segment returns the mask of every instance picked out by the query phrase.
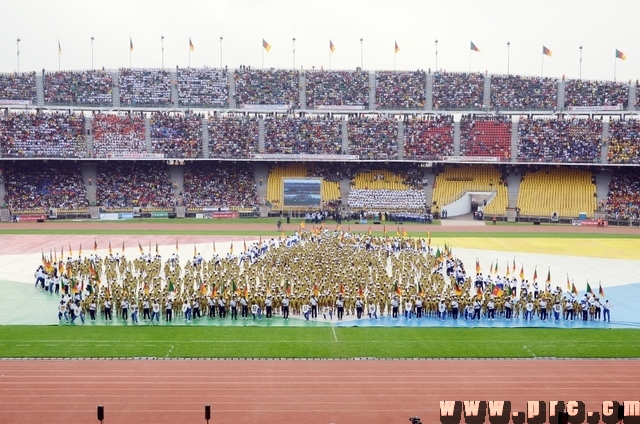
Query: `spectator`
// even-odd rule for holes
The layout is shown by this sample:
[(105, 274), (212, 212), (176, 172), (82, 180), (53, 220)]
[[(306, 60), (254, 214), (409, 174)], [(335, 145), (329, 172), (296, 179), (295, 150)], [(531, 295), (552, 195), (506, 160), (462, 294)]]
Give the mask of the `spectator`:
[(426, 75), (424, 71), (419, 70), (417, 71), (376, 71), (376, 109), (423, 109), (425, 104), (426, 82)]
[(529, 118), (521, 118), (518, 125), (519, 138), (518, 145), (518, 160), (523, 161), (564, 163), (562, 162), (591, 163), (599, 162), (602, 139), (602, 121), (598, 120), (578, 118), (559, 119)]
[(640, 121), (633, 119), (628, 120), (611, 120), (609, 126), (609, 137), (608, 162), (615, 163), (636, 164), (640, 163)]
[(621, 83), (609, 81), (568, 80), (565, 84), (565, 107), (574, 106), (615, 106), (620, 105), (626, 108), (628, 104), (628, 99), (629, 85), (626, 83)]
[(454, 152), (453, 140), (454, 132), (454, 124), (452, 115), (424, 115), (410, 119), (405, 122), (404, 131), (404, 158), (409, 159), (432, 160), (440, 160), (444, 156), (451, 156)]
[(86, 145), (84, 137), (84, 116), (80, 114), (52, 113), (42, 112), (38, 113), (11, 113), (0, 117), (0, 141), (3, 157), (22, 157), (31, 158), (35, 157), (56, 158), (80, 158), (86, 155)]
[(298, 105), (299, 99), (299, 72), (295, 70), (274, 69), (262, 70), (253, 69), (249, 67), (241, 66), (234, 74), (236, 97), (236, 101), (239, 108), (245, 105), (285, 105), (291, 109)]
[(154, 153), (161, 153), (168, 158), (202, 158), (202, 128), (201, 117), (195, 114), (189, 113), (184, 115), (172, 114), (165, 112), (155, 112), (151, 118), (151, 140)]
[(298, 117), (289, 115), (277, 115), (265, 118), (265, 153), (297, 154), (340, 154), (342, 150), (341, 126), (342, 120), (334, 119), (328, 115), (302, 116)]
[(351, 154), (356, 155), (365, 160), (370, 159), (398, 159), (398, 146), (397, 142), (398, 124), (395, 119), (379, 116), (351, 116), (348, 121), (348, 133), (350, 150)]
[(617, 170), (614, 173), (609, 185), (609, 189), (606, 204), (606, 211), (610, 218), (626, 220), (630, 218), (637, 220), (640, 215), (640, 176), (634, 170)]
[(437, 110), (483, 110), (484, 76), (480, 73), (457, 73), (439, 72), (434, 74), (433, 83), (433, 107)]
[(369, 91), (369, 73), (358, 69), (354, 71), (308, 71), (305, 73), (306, 81), (306, 100), (308, 108), (327, 108), (331, 106), (350, 106), (364, 109), (368, 109)]
[(494, 157), (509, 160), (511, 151), (511, 141), (512, 121), (510, 116), (486, 116), (466, 115), (461, 117), (460, 124), (460, 136), (461, 140), (460, 153), (464, 156), (485, 156)]
[(93, 141), (93, 148), (95, 156), (99, 158), (120, 157), (129, 154), (135, 154), (146, 153), (145, 130), (144, 118), (142, 115), (124, 114), (119, 115), (96, 113), (93, 117), (92, 125)]
[(258, 198), (252, 165), (247, 163), (230, 163), (224, 162), (217, 164), (198, 162), (185, 165), (184, 181), (184, 203), (188, 208), (208, 207), (251, 208), (258, 206)]
[(198, 69), (188, 68), (184, 69), (182, 68), (178, 70), (178, 97), (180, 106), (189, 106), (212, 107), (223, 108), (228, 107), (228, 74), (226, 69), (220, 69), (206, 68)]
[(177, 202), (171, 182), (167, 165), (163, 162), (107, 162), (99, 162), (96, 185), (96, 199), (99, 206), (107, 210), (135, 207), (152, 208), (166, 208), (175, 206)]
[(120, 101), (121, 106), (166, 106), (171, 105), (171, 85), (172, 83), (169, 71), (156, 69), (135, 69), (121, 68), (119, 79)]
[(10, 73), (0, 74), (0, 100), (22, 100), (37, 103), (37, 99), (35, 77), (35, 72), (28, 72), (26, 73)]
[(240, 115), (219, 115), (215, 114), (209, 116), (208, 121), (209, 145), (209, 153), (211, 158), (250, 158), (252, 154), (258, 153), (258, 119)]
[(110, 73), (103, 70), (92, 70), (88, 71), (67, 71), (48, 73), (44, 74), (44, 100), (46, 104), (73, 105), (77, 104), (90, 105), (101, 105), (110, 106), (113, 104), (112, 91), (113, 81)]
[(500, 110), (554, 110), (557, 106), (557, 95), (558, 83), (557, 79), (553, 78), (527, 77), (515, 75), (493, 75), (491, 78), (491, 107)]
[(7, 165), (4, 171), (5, 177), (5, 201), (12, 212), (32, 209), (41, 210), (46, 212), (51, 208), (57, 208), (74, 210), (83, 209), (89, 206), (86, 189), (82, 179), (82, 175), (78, 164), (72, 163), (48, 163), (19, 162)]

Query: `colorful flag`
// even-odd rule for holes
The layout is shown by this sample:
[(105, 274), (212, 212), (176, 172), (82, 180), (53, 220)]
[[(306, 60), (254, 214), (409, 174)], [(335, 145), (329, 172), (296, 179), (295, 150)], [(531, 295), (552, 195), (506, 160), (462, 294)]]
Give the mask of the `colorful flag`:
[(148, 296), (150, 291), (150, 289), (148, 283), (145, 282), (143, 286), (143, 290), (145, 295)]
[(195, 243), (194, 244), (193, 255), (194, 259), (197, 255), (197, 249)]
[(213, 241), (213, 251), (215, 255), (216, 252), (216, 248), (215, 241)]
[(456, 283), (455, 286), (454, 290), (456, 295), (459, 296), (462, 294), (462, 289), (460, 285)]
[(537, 281), (537, 266), (534, 270), (533, 279), (534, 282)]
[(470, 45), (470, 49), (471, 51), (480, 52), (480, 50), (471, 40)]
[(231, 255), (232, 253), (233, 255), (233, 242), (231, 242), (229, 251)]
[(332, 53), (335, 51), (335, 46), (330, 39), (330, 43), (329, 45), (331, 54)]
[(111, 243), (109, 240), (109, 247), (108, 251), (109, 255), (112, 255), (112, 250)]
[(370, 237), (372, 233), (371, 225), (370, 227), (369, 225), (368, 230), (367, 232)]
[(175, 288), (173, 283), (170, 279), (169, 281), (168, 288), (168, 292), (170, 292), (170, 293), (175, 291)]
[(194, 44), (193, 44), (191, 39), (189, 36), (189, 45), (190, 51), (194, 51), (195, 49)]
[(506, 268), (505, 277), (509, 277), (510, 275), (510, 268), (508, 262), (507, 263)]
[[(287, 295), (290, 295), (291, 293), (291, 286), (289, 281), (287, 279), (285, 286), (285, 291)], [(341, 293), (344, 293), (344, 287), (342, 283), (341, 284), (340, 289), (341, 287)]]
[(359, 284), (358, 287), (358, 294), (361, 298), (362, 297), (364, 293), (363, 291), (362, 284)]
[(543, 45), (542, 54), (547, 56), (550, 57), (552, 56), (552, 51), (546, 47), (544, 46)]
[(572, 287), (571, 291), (574, 295), (578, 295), (578, 291), (575, 285), (575, 284), (572, 283)]
[(125, 248), (125, 244), (123, 239), (122, 248), (122, 253), (124, 256)]
[(81, 257), (82, 257), (82, 247), (80, 243), (79, 248), (78, 256)]
[(144, 253), (143, 246), (142, 248), (140, 241), (139, 243), (139, 248), (140, 254), (144, 254)]
[(95, 253), (97, 250), (97, 240), (94, 239), (94, 245), (93, 249)]
[(315, 283), (313, 289), (313, 293), (315, 297), (318, 297), (319, 293), (319, 289), (318, 288), (317, 283)]
[(616, 49), (615, 56), (616, 59), (626, 60), (626, 55), (622, 52)]
[(243, 248), (245, 253), (246, 253), (248, 249), (247, 248), (246, 239), (244, 239), (243, 244)]
[(480, 263), (478, 258), (476, 258), (476, 264), (475, 266), (476, 270), (476, 274), (480, 274), (481, 272), (481, 268)]
[(512, 267), (511, 271), (514, 275), (516, 270), (516, 265), (515, 256), (512, 263)]
[(398, 45), (397, 41), (396, 40), (395, 45), (394, 53), (398, 53), (400, 50), (399, 46)]
[(69, 257), (72, 257), (73, 255), (72, 249), (69, 241), (68, 245), (69, 251)]
[(401, 295), (401, 288), (396, 281), (394, 284), (394, 291), (397, 295)]
[(569, 291), (571, 290), (571, 286), (568, 274), (567, 272), (567, 278), (566, 282), (567, 290)]
[(268, 52), (270, 51), (271, 47), (271, 46), (266, 40), (262, 39), (262, 45), (264, 49)]
[(519, 277), (521, 280), (524, 280), (524, 268), (522, 264), (520, 272)]
[(600, 282), (599, 287), (599, 296), (603, 298), (605, 297), (605, 294), (601, 284)]
[(59, 39), (58, 40), (58, 52), (60, 56), (62, 54), (61, 45)]
[(134, 49), (133, 42), (132, 43), (132, 39), (130, 36), (130, 51), (131, 53)]
[(550, 284), (551, 282), (550, 269), (549, 267), (548, 272), (547, 278), (545, 282), (546, 284)]
[(386, 225), (383, 225), (383, 232), (386, 238), (387, 235), (387, 232)]
[(593, 292), (591, 287), (589, 283), (587, 282), (586, 292), (592, 295), (593, 295)]
[(408, 235), (408, 234), (404, 228), (404, 226), (402, 230), (403, 236), (403, 237), (407, 237)]

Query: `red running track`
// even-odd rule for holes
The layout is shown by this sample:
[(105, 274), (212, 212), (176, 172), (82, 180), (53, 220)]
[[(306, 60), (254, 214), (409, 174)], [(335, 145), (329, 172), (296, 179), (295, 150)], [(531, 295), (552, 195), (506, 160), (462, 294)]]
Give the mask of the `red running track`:
[(527, 400), (576, 400), (585, 402), (587, 411), (600, 411), (605, 400), (637, 400), (640, 392), (640, 360), (453, 360), (311, 361), (177, 360), (167, 361), (145, 360), (0, 360), (0, 423), (97, 423), (96, 406), (103, 403), (105, 409), (105, 424), (132, 423), (204, 423), (204, 404), (212, 404), (212, 423), (336, 423), (408, 424), (410, 416), (419, 415), (424, 423), (439, 423), (439, 400), (511, 400), (513, 411), (525, 411)]

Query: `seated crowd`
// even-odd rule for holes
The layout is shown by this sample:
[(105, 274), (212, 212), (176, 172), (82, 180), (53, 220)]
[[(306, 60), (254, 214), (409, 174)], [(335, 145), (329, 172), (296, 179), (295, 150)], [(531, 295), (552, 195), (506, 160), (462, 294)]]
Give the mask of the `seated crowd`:
[(624, 83), (609, 81), (566, 80), (565, 85), (565, 107), (574, 106), (612, 106), (621, 105), (625, 108), (628, 104), (629, 85)]
[(88, 70), (86, 71), (73, 71), (49, 72), (44, 75), (44, 100), (46, 104), (72, 104), (95, 105), (113, 105), (112, 90), (113, 83), (111, 73), (103, 70)]
[(429, 160), (440, 159), (444, 156), (451, 156), (454, 152), (453, 140), (454, 134), (454, 119), (452, 115), (426, 115), (412, 118), (404, 123), (404, 159), (425, 159)]
[(86, 152), (86, 144), (84, 136), (85, 119), (83, 115), (75, 114), (42, 112), (38, 113), (26, 113), (11, 113), (0, 116), (0, 144), (3, 157), (20, 157), (29, 158), (38, 157), (55, 158), (68, 157), (75, 158), (84, 157)]
[(294, 154), (340, 154), (342, 150), (341, 128), (343, 122), (339, 119), (335, 119), (328, 115), (310, 115), (304, 116), (276, 115), (267, 117), (264, 121), (265, 127), (265, 153)]
[(348, 133), (350, 150), (349, 154), (357, 155), (362, 159), (398, 159), (398, 145), (397, 141), (398, 127), (398, 123), (395, 119), (379, 116), (351, 116), (348, 121)]
[(619, 170), (614, 173), (609, 185), (609, 189), (606, 202), (606, 211), (610, 218), (626, 220), (630, 218), (637, 219), (640, 215), (640, 176), (632, 170)]
[(11, 211), (31, 209), (41, 210), (47, 213), (52, 208), (71, 209), (75, 210), (88, 207), (87, 193), (78, 164), (72, 163), (40, 163), (36, 166), (32, 163), (19, 162), (12, 164), (8, 164), (4, 170), (5, 182), (5, 202)]
[(491, 107), (500, 110), (537, 110), (541, 109), (550, 110), (554, 110), (557, 106), (557, 91), (558, 83), (557, 79), (553, 78), (527, 77), (515, 75), (493, 75), (491, 78)]
[(180, 68), (178, 71), (178, 97), (180, 106), (199, 106), (218, 107), (222, 108), (228, 106), (228, 77), (226, 69), (203, 68), (198, 69), (190, 68)]
[(602, 121), (598, 120), (579, 118), (555, 119), (533, 118), (520, 118), (518, 125), (519, 136), (518, 141), (518, 158), (522, 161), (547, 162), (571, 162), (594, 163), (600, 160), (602, 137)]
[(426, 203), (424, 190), (409, 189), (405, 190), (396, 190), (380, 189), (376, 190), (368, 189), (352, 189), (350, 192), (348, 202), (351, 209), (364, 209), (368, 211), (387, 210), (389, 209), (394, 210), (408, 211), (423, 210)]
[(208, 127), (209, 143), (209, 157), (222, 158), (248, 158), (253, 154), (258, 153), (258, 142), (259, 130), (258, 118), (240, 115), (219, 115), (215, 114), (209, 116), (207, 123)]
[(633, 119), (628, 120), (611, 120), (609, 124), (609, 135), (608, 162), (613, 163), (621, 163), (640, 164), (640, 121)]
[(157, 69), (134, 69), (122, 68), (120, 71), (119, 81), (120, 101), (121, 106), (166, 106), (171, 105), (171, 79), (169, 71)]
[(256, 69), (249, 67), (242, 66), (234, 71), (235, 88), (237, 107), (241, 107), (245, 105), (285, 105), (293, 109), (299, 102), (299, 71), (295, 70), (279, 69)]
[(20, 100), (31, 101), (32, 103), (36, 103), (37, 91), (36, 93), (35, 72), (26, 72), (24, 73), (4, 73), (0, 74), (0, 100)]
[(426, 98), (426, 75), (424, 71), (420, 70), (416, 71), (376, 71), (376, 109), (424, 109)]
[(460, 154), (463, 156), (482, 156), (497, 157), (501, 159), (510, 159), (511, 144), (512, 120), (510, 116), (489, 116), (463, 115), (460, 121)]
[(480, 73), (466, 73), (436, 72), (433, 78), (433, 108), (436, 110), (475, 110), (483, 108), (484, 88), (484, 76)]
[(369, 102), (369, 72), (358, 69), (354, 71), (334, 71), (318, 70), (308, 71), (305, 73), (306, 83), (306, 98), (307, 108), (318, 108), (334, 106), (349, 106), (367, 109)]
[(146, 153), (145, 128), (144, 118), (142, 115), (130, 114), (120, 114), (122, 115), (95, 113), (92, 122), (93, 146), (94, 156), (100, 158), (116, 157), (131, 154)]
[(208, 163), (199, 162), (187, 164), (184, 170), (184, 182), (183, 201), (184, 205), (190, 208), (199, 207), (207, 207), (252, 208), (258, 205), (258, 199), (252, 164), (245, 163)]
[(157, 112), (152, 115), (150, 120), (151, 130), (151, 140), (154, 153), (161, 153), (168, 158), (202, 158), (202, 125), (201, 117), (196, 114), (188, 113), (183, 115), (175, 114), (170, 114), (166, 112)]
[(98, 163), (96, 187), (96, 201), (98, 206), (105, 209), (114, 209), (135, 207), (162, 208), (172, 207), (176, 205), (176, 199), (169, 175), (168, 166), (163, 162), (114, 162), (108, 161)]

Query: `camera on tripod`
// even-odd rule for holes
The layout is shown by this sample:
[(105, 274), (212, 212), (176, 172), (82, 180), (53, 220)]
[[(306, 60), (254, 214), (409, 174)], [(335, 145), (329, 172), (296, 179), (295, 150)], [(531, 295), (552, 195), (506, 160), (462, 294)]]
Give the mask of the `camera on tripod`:
[(416, 417), (418, 416), (409, 418), (409, 420), (411, 423), (412, 424), (422, 424), (420, 417)]

